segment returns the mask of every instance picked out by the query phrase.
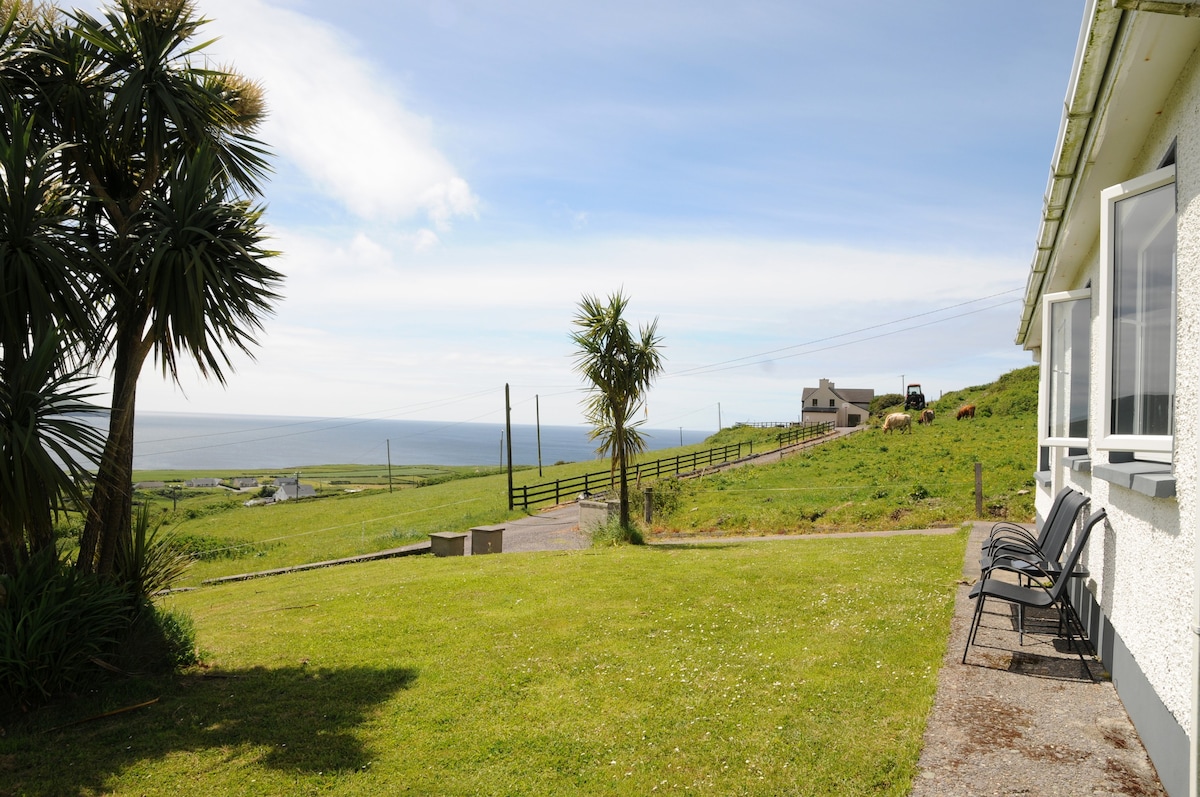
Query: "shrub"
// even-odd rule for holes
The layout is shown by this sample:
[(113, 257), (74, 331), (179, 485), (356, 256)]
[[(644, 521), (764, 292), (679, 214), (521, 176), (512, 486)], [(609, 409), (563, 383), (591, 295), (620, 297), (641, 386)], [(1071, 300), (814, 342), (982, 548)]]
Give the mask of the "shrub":
[(681, 501), (681, 482), (677, 479), (665, 479), (655, 483), (653, 487), (653, 513), (655, 517), (662, 515), (669, 515), (674, 513), (679, 509)]
[(150, 529), (149, 504), (143, 504), (138, 507), (132, 537), (118, 548), (115, 571), (116, 580), (125, 586), (128, 593), (136, 600), (148, 597), (167, 589), (185, 572), (192, 562), (192, 558), (177, 545), (171, 534), (162, 532), (162, 518), (157, 521), (154, 528)]
[(195, 626), (190, 616), (183, 612), (163, 609), (147, 601), (142, 604), (121, 648), (118, 664), (120, 669), (143, 672), (165, 672), (188, 667), (198, 663), (199, 657), (197, 652)]
[(905, 396), (898, 393), (887, 393), (875, 396), (870, 402), (869, 409), (870, 414), (876, 416), (882, 415), (886, 411), (897, 406), (905, 404)]
[(34, 557), (16, 573), (0, 576), (0, 584), (6, 597), (0, 608), (0, 715), (30, 709), (58, 695), (78, 691), (104, 672), (93, 660), (107, 658), (112, 654), (130, 622), (130, 604), (127, 594), (114, 584), (81, 574), (59, 558), (57, 552), (49, 550)]
[(595, 547), (615, 546), (625, 544), (644, 544), (644, 538), (640, 530), (632, 526), (622, 526), (618, 519), (614, 518), (592, 531), (592, 542)]

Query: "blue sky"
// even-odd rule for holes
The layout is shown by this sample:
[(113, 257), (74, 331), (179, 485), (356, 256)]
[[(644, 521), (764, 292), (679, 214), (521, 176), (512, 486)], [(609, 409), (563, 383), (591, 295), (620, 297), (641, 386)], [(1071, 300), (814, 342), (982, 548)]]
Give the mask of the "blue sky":
[(1083, 6), (1066, 0), (1022, 0), (1004, 5), (951, 2), (884, 3), (744, 2), (301, 2), (294, 0), (200, 0), (214, 59), (264, 83), (271, 117), (260, 133), (275, 152), (275, 176), (266, 188), (267, 218), (287, 281), (253, 362), (241, 359), (225, 388), (186, 374), (181, 388), (148, 367), (138, 388), (142, 410), (502, 421), (503, 385), (512, 383), (514, 422), (531, 423), (537, 394), (543, 423), (583, 423), (568, 332), (580, 296), (626, 291), (631, 322), (659, 319), (668, 368), (649, 395), (649, 426), (706, 429), (739, 420), (787, 420), (798, 416), (800, 391), (825, 376), (840, 385), (898, 392), (905, 377), (933, 394), (983, 382), (1031, 360), (1012, 343)]

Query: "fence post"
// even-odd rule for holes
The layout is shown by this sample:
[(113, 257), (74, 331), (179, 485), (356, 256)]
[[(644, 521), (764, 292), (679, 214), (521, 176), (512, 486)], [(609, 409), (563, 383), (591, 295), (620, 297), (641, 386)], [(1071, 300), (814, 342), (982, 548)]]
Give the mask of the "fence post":
[(653, 489), (647, 486), (644, 490), (644, 518), (646, 523), (648, 524), (652, 522), (653, 507), (652, 503)]
[(982, 478), (982, 462), (974, 462), (975, 480), (975, 496), (976, 514), (978, 518), (983, 518), (983, 501)]

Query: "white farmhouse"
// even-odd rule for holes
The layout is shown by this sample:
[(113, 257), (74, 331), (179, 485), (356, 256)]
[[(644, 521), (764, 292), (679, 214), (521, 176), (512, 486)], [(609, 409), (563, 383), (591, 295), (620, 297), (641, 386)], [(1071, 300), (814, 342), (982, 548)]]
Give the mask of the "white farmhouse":
[(1200, 710), (1200, 552), (1197, 529), (1200, 524), (1200, 112), (1200, 2), (1165, 2), (1158, 0), (1090, 0), (1087, 5), (1044, 199), (1043, 214), (1017, 339), (1041, 364), (1037, 508), (1044, 515), (1058, 489), (1070, 485), (1090, 495), (1092, 509), (1107, 508), (1108, 525), (1090, 540), (1085, 561), (1091, 576), (1080, 580), (1075, 597), (1107, 669), (1170, 795), (1197, 795)]
[(839, 427), (855, 427), (866, 423), (870, 412), (870, 404), (874, 397), (874, 389), (837, 389), (832, 381), (821, 378), (818, 387), (805, 387), (802, 392), (802, 422), (807, 423), (832, 422)]

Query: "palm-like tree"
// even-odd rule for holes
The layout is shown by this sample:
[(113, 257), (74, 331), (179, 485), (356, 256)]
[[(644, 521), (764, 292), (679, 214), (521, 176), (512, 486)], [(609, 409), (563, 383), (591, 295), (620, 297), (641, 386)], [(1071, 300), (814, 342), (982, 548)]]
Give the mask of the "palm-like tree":
[(78, 232), (98, 263), (91, 273), (101, 324), (93, 353), (112, 362), (113, 390), (109, 427), (81, 543), (78, 565), (81, 570), (111, 573), (117, 548), (130, 533), (133, 442), (137, 379), (151, 357), (174, 379), (180, 357), (194, 360), (202, 373), (223, 382), (233, 349), (249, 352), (282, 276), (264, 263), (274, 253), (266, 248), (260, 208), (250, 203), (267, 168), (265, 147), (251, 135), (263, 115), (260, 89), (238, 75), (197, 65), (196, 32), (205, 23), (188, 0), (119, 0), (98, 19), (78, 11), (36, 26), (30, 43), (41, 68), (31, 73), (32, 115), (49, 140), (62, 143), (60, 173), (83, 195), (75, 218)]
[(84, 496), (80, 488), (85, 465), (97, 456), (103, 441), (99, 430), (85, 422), (87, 415), (99, 411), (81, 386), (82, 378), (78, 370), (65, 370), (61, 337), (53, 331), (35, 343), (28, 355), (15, 362), (6, 362), (0, 380), (0, 573), (14, 573), (33, 556), (54, 548), (53, 520), (65, 503), (83, 504)]
[(619, 481), (620, 523), (623, 530), (630, 527), (628, 499), (627, 467), (632, 457), (645, 449), (645, 440), (637, 429), (644, 421), (634, 419), (643, 406), (649, 388), (663, 367), (661, 340), (657, 333), (657, 320), (640, 327), (635, 337), (623, 315), (629, 300), (621, 290), (609, 297), (607, 305), (596, 296), (584, 296), (572, 324), (577, 328), (571, 336), (576, 346), (576, 368), (589, 384), (585, 407), (586, 417), (593, 427), (590, 437), (600, 441), (598, 453), (611, 456), (611, 466)]
[(0, 22), (0, 206), (0, 572), (14, 573), (34, 555), (54, 547), (53, 519), (66, 502), (81, 503), (80, 479), (84, 466), (96, 460), (102, 438), (85, 416), (96, 411), (81, 388), (82, 344), (95, 335), (90, 290), (95, 281), (87, 247), (79, 239), (72, 192), (61, 171), (62, 148), (53, 145), (30, 112), (35, 93), (28, 77), (38, 71), (28, 44), (35, 17), (27, 8), (11, 4)]

